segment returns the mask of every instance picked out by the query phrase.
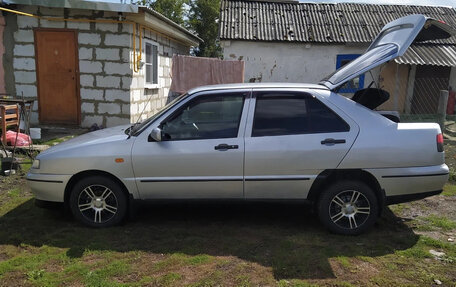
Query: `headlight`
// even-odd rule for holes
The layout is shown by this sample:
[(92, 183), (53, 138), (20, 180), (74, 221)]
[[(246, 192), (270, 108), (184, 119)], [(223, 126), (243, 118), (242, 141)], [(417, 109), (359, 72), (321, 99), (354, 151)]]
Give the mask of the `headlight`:
[(40, 167), (40, 160), (36, 159), (33, 161), (32, 168), (37, 169), (41, 168)]

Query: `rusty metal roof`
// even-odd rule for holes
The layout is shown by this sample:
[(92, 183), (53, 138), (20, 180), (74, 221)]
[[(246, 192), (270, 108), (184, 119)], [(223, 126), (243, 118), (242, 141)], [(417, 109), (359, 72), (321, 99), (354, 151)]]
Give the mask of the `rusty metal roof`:
[[(385, 24), (400, 17), (412, 14), (422, 14), (444, 21), (456, 28), (456, 9), (444, 7), (389, 5), (357, 4), (350, 3), (328, 4), (303, 3), (264, 2), (250, 1), (222, 0), (219, 31), (220, 39), (225, 40), (278, 41), (322, 43), (370, 43)], [(456, 44), (456, 36), (448, 40), (439, 42)]]

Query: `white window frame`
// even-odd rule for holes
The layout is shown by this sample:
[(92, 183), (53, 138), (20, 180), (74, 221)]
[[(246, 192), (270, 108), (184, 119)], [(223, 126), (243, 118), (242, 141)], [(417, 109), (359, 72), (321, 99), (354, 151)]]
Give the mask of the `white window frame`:
[[(143, 55), (144, 63), (143, 67), (144, 81), (144, 87), (148, 89), (154, 89), (159, 88), (159, 44), (156, 42), (152, 41), (148, 39), (143, 39), (144, 40)], [(157, 60), (157, 66), (155, 67), (157, 76), (157, 83), (148, 83), (147, 80), (147, 71), (146, 66), (152, 64), (147, 63), (146, 60), (147, 60), (146, 53), (146, 45), (149, 44), (157, 47), (157, 56), (156, 54)]]

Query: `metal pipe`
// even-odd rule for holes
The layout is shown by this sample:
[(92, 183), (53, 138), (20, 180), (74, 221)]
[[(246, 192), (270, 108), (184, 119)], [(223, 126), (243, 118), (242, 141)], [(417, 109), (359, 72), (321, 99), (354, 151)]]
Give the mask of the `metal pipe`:
[(143, 28), (142, 30), (142, 25), (140, 25), (139, 30), (139, 55), (137, 59), (138, 68), (137, 66), (138, 72), (140, 68), (140, 64), (142, 57), (142, 32)]
[(37, 17), (40, 17), (32, 14), (31, 14), (19, 11), (9, 9), (2, 7), (0, 7), (0, 10), (13, 13), (26, 16), (33, 17), (39, 18)]
[(139, 69), (137, 69), (136, 60), (136, 23), (134, 23), (133, 26), (133, 72), (135, 73), (139, 72)]

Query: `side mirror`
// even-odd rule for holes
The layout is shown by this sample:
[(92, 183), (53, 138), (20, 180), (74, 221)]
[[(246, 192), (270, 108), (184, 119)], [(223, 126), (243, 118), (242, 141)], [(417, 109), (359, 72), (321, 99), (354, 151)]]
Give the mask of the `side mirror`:
[(155, 128), (151, 131), (150, 136), (151, 138), (157, 142), (158, 142), (162, 141), (162, 131), (159, 127)]

